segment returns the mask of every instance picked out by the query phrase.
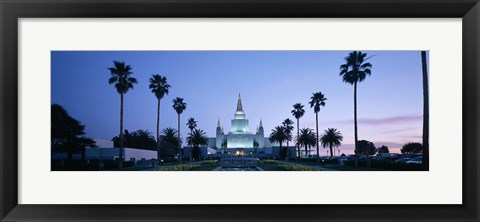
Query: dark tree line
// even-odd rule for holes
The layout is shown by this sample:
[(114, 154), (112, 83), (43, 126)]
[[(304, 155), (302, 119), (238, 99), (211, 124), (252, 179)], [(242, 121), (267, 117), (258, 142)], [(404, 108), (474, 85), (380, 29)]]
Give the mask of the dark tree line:
[[(135, 131), (131, 132), (127, 130), (124, 130), (123, 135), (123, 143), (124, 147), (135, 148), (149, 150), (156, 150), (156, 143), (155, 138), (151, 132), (147, 130), (140, 129)], [(112, 138), (115, 147), (120, 147), (120, 136), (116, 136)]]

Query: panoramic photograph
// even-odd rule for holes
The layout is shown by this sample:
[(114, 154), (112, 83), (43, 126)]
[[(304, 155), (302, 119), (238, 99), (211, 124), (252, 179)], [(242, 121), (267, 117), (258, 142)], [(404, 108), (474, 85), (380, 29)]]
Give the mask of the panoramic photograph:
[(283, 50), (233, 51), (51, 51), (51, 171), (429, 171), (429, 122), (428, 51), (363, 51)]

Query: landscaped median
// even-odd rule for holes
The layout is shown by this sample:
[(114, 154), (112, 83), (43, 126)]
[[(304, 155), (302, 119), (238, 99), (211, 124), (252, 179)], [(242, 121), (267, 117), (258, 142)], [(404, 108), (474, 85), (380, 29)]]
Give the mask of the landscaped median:
[(320, 171), (319, 169), (311, 168), (313, 167), (304, 166), (293, 163), (283, 163), (276, 160), (270, 160), (265, 160), (259, 161), (259, 162), (258, 166), (264, 170), (267, 171)]
[(154, 171), (208, 171), (212, 170), (217, 167), (217, 160), (206, 160), (196, 163), (177, 164), (175, 165), (162, 167)]

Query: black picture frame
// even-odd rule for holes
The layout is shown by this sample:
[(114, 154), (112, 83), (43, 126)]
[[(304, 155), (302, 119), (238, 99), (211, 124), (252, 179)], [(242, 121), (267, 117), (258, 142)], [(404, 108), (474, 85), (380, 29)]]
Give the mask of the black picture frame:
[[(257, 0), (145, 0), (141, 1), (129, 0), (108, 1), (78, 0), (0, 0), (1, 29), (0, 88), (0, 215), (1, 221), (147, 221), (265, 221), (387, 221), (479, 221), (479, 214), (479, 138), (479, 113), (480, 5), (477, 0)], [(211, 17), (215, 18), (242, 17), (276, 18), (283, 17), (309, 17), (429, 18), (462, 18), (463, 63), (462, 67), (463, 137), (463, 204), (459, 205), (18, 205), (18, 156), (17, 152), (18, 140), (18, 23), (18, 18), (78, 18), (76, 17), (95, 18), (174, 17)]]

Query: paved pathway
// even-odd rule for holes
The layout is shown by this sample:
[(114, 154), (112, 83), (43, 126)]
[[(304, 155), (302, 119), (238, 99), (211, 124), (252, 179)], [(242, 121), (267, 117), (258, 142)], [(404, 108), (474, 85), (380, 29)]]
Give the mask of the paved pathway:
[(316, 169), (323, 171), (336, 171), (336, 170), (323, 167), (315, 165), (302, 164), (302, 163), (286, 161), (278, 161), (279, 163), (290, 164), (296, 164), (302, 166), (308, 167)]

